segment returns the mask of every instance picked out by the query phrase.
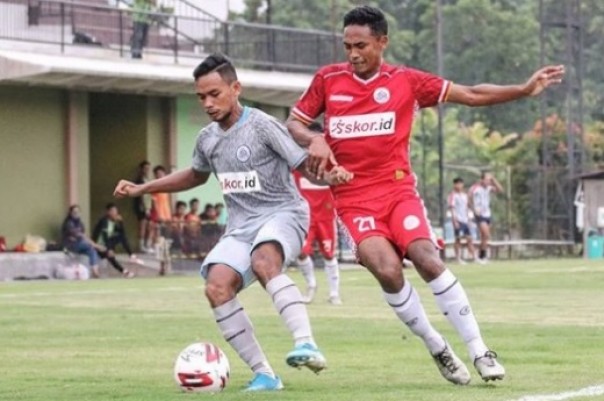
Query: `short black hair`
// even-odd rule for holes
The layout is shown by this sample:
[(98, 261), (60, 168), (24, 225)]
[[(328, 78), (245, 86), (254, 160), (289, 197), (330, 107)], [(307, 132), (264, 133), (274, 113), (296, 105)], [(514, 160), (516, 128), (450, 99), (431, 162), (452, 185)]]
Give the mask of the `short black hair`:
[(345, 28), (350, 25), (368, 26), (374, 36), (388, 35), (388, 24), (384, 14), (379, 8), (363, 5), (364, 6), (359, 6), (346, 13), (343, 20), (343, 27)]
[(117, 208), (117, 205), (115, 203), (109, 202), (111, 203), (107, 203), (105, 207), (106, 211), (108, 211), (113, 208)]
[(189, 201), (189, 205), (191, 206), (195, 203), (199, 203), (199, 199), (195, 198), (193, 198)]
[(324, 130), (322, 125), (320, 123), (316, 122), (312, 122), (308, 127), (308, 129), (314, 132), (324, 133), (323, 132)]
[(463, 178), (459, 177), (455, 177), (457, 178), (454, 178), (453, 183), (455, 184), (459, 183), (463, 183), (464, 182)]
[(150, 162), (146, 160), (144, 160), (139, 163), (139, 168), (141, 169), (148, 165), (150, 165)]
[(483, 179), (487, 176), (486, 175), (491, 173), (491, 171), (489, 170), (483, 170), (481, 173), (481, 179)]
[(214, 207), (216, 208), (220, 207), (224, 207), (224, 204), (221, 202), (219, 202), (215, 204)]
[(177, 201), (176, 204), (176, 209), (178, 209), (180, 207), (185, 207), (186, 209), (187, 205), (186, 202), (182, 201)]
[(238, 80), (236, 71), (230, 59), (222, 53), (213, 53), (204, 59), (194, 70), (193, 75), (195, 81), (202, 76), (208, 75), (213, 72), (217, 72), (225, 82), (230, 83)]
[(156, 175), (158, 173), (156, 172), (163, 171), (165, 173), (167, 172), (164, 166), (160, 165), (158, 165), (154, 167), (153, 171)]

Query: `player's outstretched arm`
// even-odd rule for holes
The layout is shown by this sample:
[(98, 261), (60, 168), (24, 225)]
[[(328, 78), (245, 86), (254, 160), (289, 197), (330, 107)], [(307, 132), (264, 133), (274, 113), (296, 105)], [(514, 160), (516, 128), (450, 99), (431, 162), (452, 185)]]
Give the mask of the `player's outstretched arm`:
[(146, 194), (152, 193), (177, 192), (185, 190), (204, 184), (209, 177), (209, 173), (205, 172), (198, 172), (192, 168), (188, 168), (165, 176), (159, 179), (153, 180), (143, 184), (138, 185), (126, 180), (120, 180), (114, 191), (114, 196), (118, 198), (129, 197), (137, 197)]
[(453, 84), (447, 98), (447, 102), (456, 103), (474, 107), (481, 106), (485, 106), (507, 102), (530, 96), (537, 96), (550, 86), (561, 83), (565, 72), (565, 68), (562, 64), (557, 66), (547, 66), (540, 69), (533, 74), (524, 84), (510, 85), (481, 84), (473, 86), (468, 86)]
[(308, 129), (306, 125), (291, 115), (285, 123), (288, 131), (298, 145), (308, 149), (309, 157), (306, 163), (309, 171), (316, 176), (316, 178), (321, 179), (326, 171), (330, 162), (332, 166), (338, 165), (332, 152), (323, 135)]

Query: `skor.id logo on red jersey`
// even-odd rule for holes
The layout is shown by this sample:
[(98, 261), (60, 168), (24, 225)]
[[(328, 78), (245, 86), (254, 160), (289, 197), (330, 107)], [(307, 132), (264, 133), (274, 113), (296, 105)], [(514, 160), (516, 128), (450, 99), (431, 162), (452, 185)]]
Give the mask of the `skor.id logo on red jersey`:
[(223, 194), (256, 192), (261, 190), (261, 187), (258, 175), (256, 171), (251, 171), (247, 172), (218, 173), (217, 176), (221, 186)]
[(390, 112), (376, 113), (359, 115), (337, 116), (331, 116), (329, 124), (330, 135), (334, 138), (342, 139), (373, 136), (390, 135), (395, 133), (396, 117), (395, 112)]

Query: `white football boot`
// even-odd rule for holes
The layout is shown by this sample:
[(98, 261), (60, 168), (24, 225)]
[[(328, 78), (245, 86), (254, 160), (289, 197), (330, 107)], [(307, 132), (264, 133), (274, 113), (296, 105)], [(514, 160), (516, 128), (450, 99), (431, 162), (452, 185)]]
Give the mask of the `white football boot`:
[(465, 365), (456, 355), (450, 347), (448, 343), (445, 343), (445, 348), (439, 353), (432, 356), (442, 376), (452, 383), (460, 385), (466, 385), (470, 383), (471, 377), (469, 371)]
[(305, 294), (302, 298), (302, 302), (306, 304), (312, 303), (313, 300), (315, 296), (317, 287), (309, 287), (311, 286), (307, 287), (306, 296)]
[(496, 359), (498, 355), (494, 352), (489, 350), (482, 356), (477, 357), (474, 361), (474, 365), (481, 377), (485, 382), (498, 380), (502, 380), (505, 376), (505, 369)]

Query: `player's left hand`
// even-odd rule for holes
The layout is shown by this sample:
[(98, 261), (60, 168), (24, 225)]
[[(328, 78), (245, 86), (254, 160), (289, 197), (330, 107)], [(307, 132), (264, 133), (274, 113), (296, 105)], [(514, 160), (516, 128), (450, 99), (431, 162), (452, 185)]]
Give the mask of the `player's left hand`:
[(525, 83), (525, 92), (530, 96), (536, 96), (538, 95), (551, 85), (560, 84), (565, 73), (565, 69), (564, 65), (558, 65), (556, 66), (547, 66), (542, 68), (535, 72), (531, 78)]
[(329, 185), (338, 185), (347, 183), (354, 178), (354, 174), (348, 171), (342, 166), (334, 166), (330, 171), (325, 174), (325, 178)]

